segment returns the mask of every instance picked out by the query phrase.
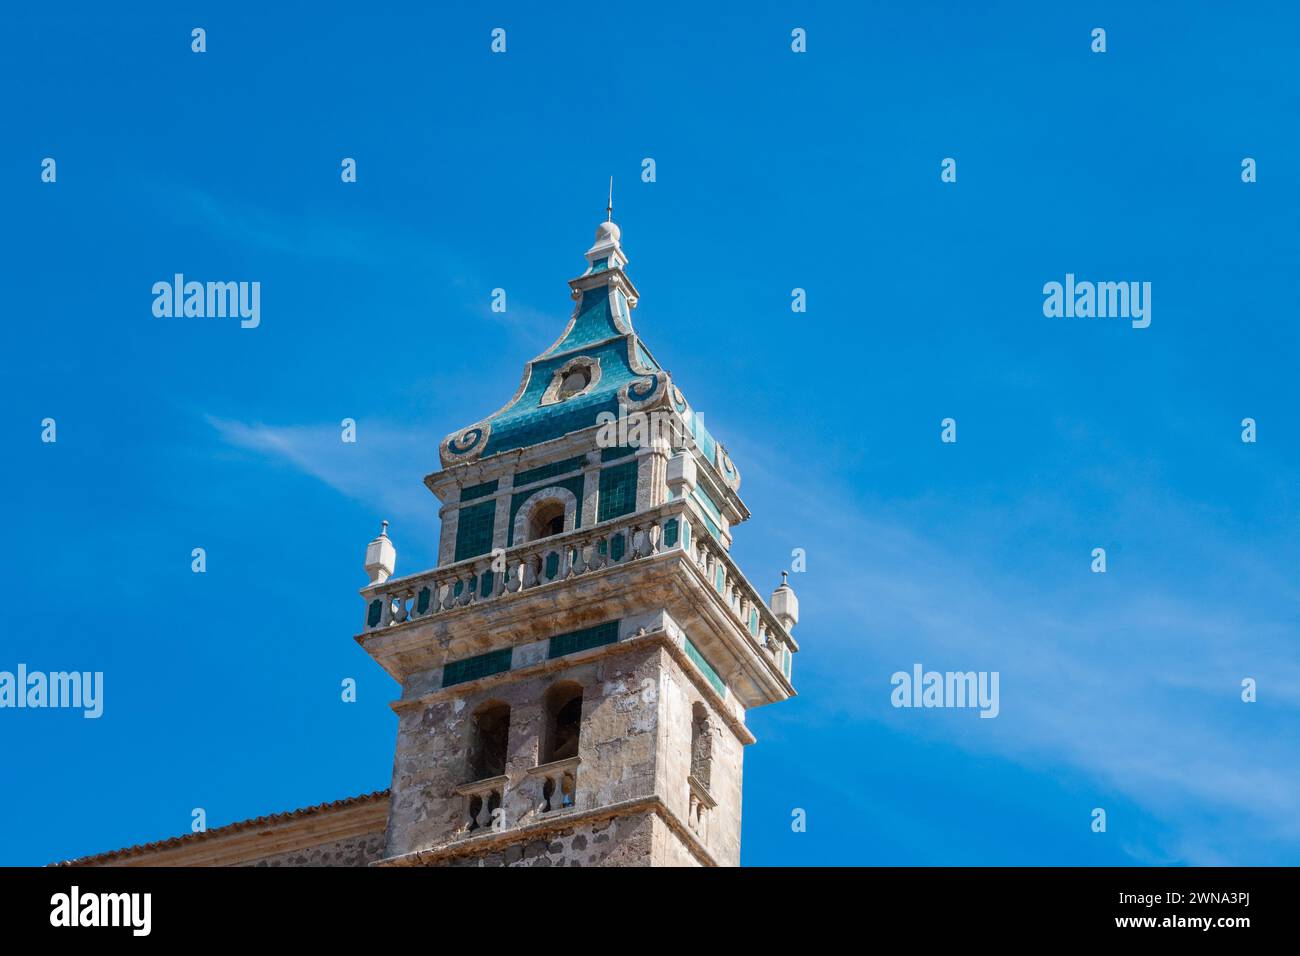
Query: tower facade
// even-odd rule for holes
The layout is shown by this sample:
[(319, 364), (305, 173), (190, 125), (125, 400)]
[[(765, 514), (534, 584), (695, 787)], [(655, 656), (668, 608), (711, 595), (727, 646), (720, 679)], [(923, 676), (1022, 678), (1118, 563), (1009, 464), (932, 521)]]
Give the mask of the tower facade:
[(504, 408), (441, 441), (441, 466), (424, 481), (442, 503), (438, 567), (394, 578), (396, 552), (386, 530), (368, 546), (362, 647), (401, 684), (399, 725), (382, 864), (395, 865), (735, 865), (739, 863), (743, 751), (755, 739), (745, 725), (748, 709), (792, 697), (791, 669), (798, 601), (785, 583), (765, 602), (729, 557), (733, 528), (748, 517), (735, 464), (631, 326), (639, 295), (627, 274), (619, 227), (609, 220), (599, 226), (582, 275), (570, 281), (575, 310), (557, 342), (526, 365), (521, 384)]

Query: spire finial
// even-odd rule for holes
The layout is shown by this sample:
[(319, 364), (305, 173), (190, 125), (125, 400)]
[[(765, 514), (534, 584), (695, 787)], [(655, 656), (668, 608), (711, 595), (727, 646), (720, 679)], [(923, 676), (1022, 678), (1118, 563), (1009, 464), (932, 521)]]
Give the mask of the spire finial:
[(396, 551), (391, 540), (387, 535), (388, 522), (385, 518), (382, 522), (381, 534), (367, 544), (365, 555), (365, 569), (371, 584), (380, 583), (390, 578), (395, 568)]
[(788, 633), (798, 623), (799, 615), (799, 603), (794, 591), (788, 583), (788, 571), (781, 571), (782, 583), (771, 595), (770, 607), (777, 620)]
[(609, 198), (607, 206), (607, 222), (612, 222), (612, 190), (613, 176), (610, 177), (609, 192)]

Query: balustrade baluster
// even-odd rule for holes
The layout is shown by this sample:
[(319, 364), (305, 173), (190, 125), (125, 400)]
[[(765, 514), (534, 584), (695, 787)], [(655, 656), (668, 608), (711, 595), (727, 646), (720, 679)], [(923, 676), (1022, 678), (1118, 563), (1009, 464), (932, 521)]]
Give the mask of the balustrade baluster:
[(506, 569), (504, 573), (504, 591), (511, 593), (518, 592), (522, 586), (521, 575), (522, 577), (522, 564), (516, 559), (506, 558)]

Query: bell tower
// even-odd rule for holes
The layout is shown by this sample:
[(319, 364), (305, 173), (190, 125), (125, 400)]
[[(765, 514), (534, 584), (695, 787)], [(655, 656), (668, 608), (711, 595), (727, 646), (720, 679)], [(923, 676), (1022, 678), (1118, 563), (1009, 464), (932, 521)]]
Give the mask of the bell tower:
[(401, 686), (384, 865), (735, 865), (739, 864), (743, 751), (756, 740), (745, 725), (748, 709), (790, 698), (798, 601), (784, 582), (766, 603), (729, 556), (733, 528), (748, 518), (736, 465), (631, 326), (639, 295), (627, 274), (619, 227), (609, 219), (599, 225), (582, 274), (569, 282), (576, 307), (556, 343), (527, 364), (516, 393), (502, 409), (442, 439), (439, 470), (424, 483), (442, 502), (438, 566), (395, 577), (396, 552), (386, 527), (366, 550), (365, 625), (356, 640)]

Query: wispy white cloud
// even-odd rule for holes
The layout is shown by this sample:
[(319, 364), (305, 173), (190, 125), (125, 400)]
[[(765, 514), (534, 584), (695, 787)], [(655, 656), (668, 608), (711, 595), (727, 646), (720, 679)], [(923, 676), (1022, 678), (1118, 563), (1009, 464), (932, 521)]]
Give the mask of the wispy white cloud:
[(420, 430), (367, 421), (358, 424), (356, 443), (343, 443), (338, 425), (272, 425), (234, 421), (210, 416), (205, 417), (226, 444), (286, 463), (319, 480), (349, 498), (372, 505), (386, 517), (403, 518), (426, 522), (437, 515), (439, 502), (421, 483), (431, 460), (436, 461), (439, 437)]
[[(1002, 570), (989, 539), (1017, 538), (1016, 513), (991, 513), (972, 522), (972, 548), (957, 554), (931, 543), (902, 522), (867, 515), (863, 506), (828, 493), (828, 485), (802, 469), (795, 481), (758, 441), (737, 444), (748, 478), (781, 504), (788, 539), (808, 549), (811, 571), (795, 582), (804, 604), (804, 642), (810, 642), (808, 620), (816, 620), (817, 649), (836, 700), (820, 702), (838, 719), (885, 721), (898, 732), (942, 737), (971, 751), (996, 753), (1030, 768), (1067, 765), (1098, 780), (1098, 789), (1123, 793), (1169, 828), (1169, 845), (1132, 848), (1133, 855), (1203, 864), (1300, 858), (1300, 670), (1296, 650), (1297, 603), (1291, 586), (1269, 588), (1269, 581), (1290, 581), (1285, 569), (1247, 544), (1232, 540), (1167, 494), (1133, 495), (1126, 502), (1136, 526), (1156, 540), (1191, 540), (1215, 559), (1200, 572), (1106, 592), (1098, 585), (1116, 582), (1093, 576), (1082, 561), (1078, 581), (1053, 585), (1051, 576)], [(895, 711), (888, 705), (889, 675), (918, 661), (937, 670), (999, 670), (1002, 714), (996, 721), (950, 719), (959, 715)], [(1268, 705), (1240, 703), (1240, 678), (1254, 676), (1268, 695)], [(1236, 595), (1222, 581), (1240, 582)], [(1161, 536), (1176, 525), (1176, 538)]]

